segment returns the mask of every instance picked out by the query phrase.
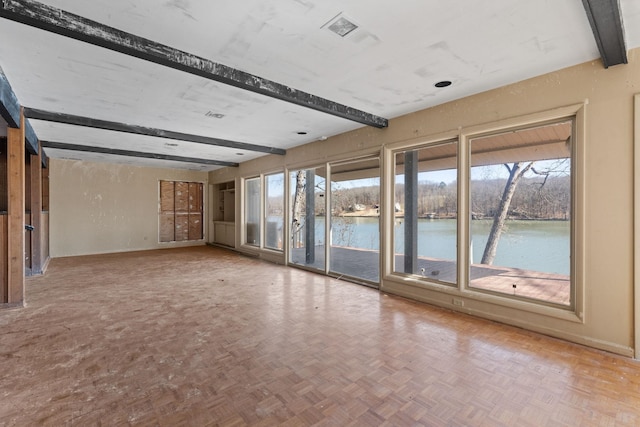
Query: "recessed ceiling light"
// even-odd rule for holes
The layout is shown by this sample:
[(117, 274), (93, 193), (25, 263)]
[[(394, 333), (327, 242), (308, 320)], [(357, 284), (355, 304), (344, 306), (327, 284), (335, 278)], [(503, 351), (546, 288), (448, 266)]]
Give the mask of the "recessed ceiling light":
[(443, 80), (443, 81), (436, 82), (434, 86), (438, 88), (442, 88), (450, 86), (452, 83), (452, 82), (447, 80)]
[(211, 111), (208, 111), (205, 115), (205, 116), (213, 118), (221, 119), (221, 118), (225, 117), (225, 115), (220, 113), (215, 113)]
[(298, 131), (297, 134), (300, 135), (305, 135), (308, 133), (305, 131)]

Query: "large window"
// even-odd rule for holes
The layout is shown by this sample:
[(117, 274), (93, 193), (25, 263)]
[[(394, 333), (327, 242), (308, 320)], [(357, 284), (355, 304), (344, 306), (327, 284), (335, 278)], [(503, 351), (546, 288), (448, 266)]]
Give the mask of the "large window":
[(290, 241), (289, 260), (292, 264), (296, 264), (325, 271), (325, 205), (326, 177), (325, 167), (320, 168), (296, 170), (290, 172)]
[(394, 220), (394, 272), (416, 275), (447, 284), (455, 284), (457, 279), (457, 144), (454, 140), (395, 153)]
[(261, 242), (260, 212), (261, 186), (260, 177), (248, 179), (245, 180), (245, 243), (249, 245), (260, 246)]
[(389, 215), (393, 215), (393, 229), (390, 220), (387, 227), (393, 230), (393, 251), (388, 250), (390, 273), (402, 277), (403, 282), (430, 287), (447, 284), (462, 292), (489, 295), (567, 309), (576, 307), (578, 296), (574, 283), (575, 265), (580, 256), (574, 253), (575, 193), (574, 150), (575, 118), (565, 118), (486, 132), (461, 135), (458, 140), (399, 147), (393, 151), (393, 194), (386, 197)]
[(284, 207), (284, 172), (264, 176), (265, 186), (265, 222), (266, 226), (264, 247), (270, 249), (279, 250), (283, 249), (284, 216), (285, 212)]
[(281, 172), (244, 179), (243, 205), (244, 216), (244, 244), (264, 249), (283, 251), (284, 229), (285, 175)]
[(571, 155), (573, 120), (471, 138), (470, 143), (470, 166), (471, 246), (470, 288), (567, 306), (571, 304), (572, 160)]
[[(468, 132), (451, 133), (439, 140), (417, 143), (400, 143), (384, 152), (387, 187), (381, 192), (379, 158), (373, 156), (256, 177), (244, 180), (244, 211), (246, 244), (272, 250), (287, 248), (288, 263), (367, 283), (380, 284), (381, 266), (390, 282), (449, 292), (455, 296), (453, 303), (464, 304), (457, 296), (470, 296), (502, 304), (521, 306), (525, 300), (533, 311), (562, 308), (556, 314), (566, 317), (568, 309), (578, 308), (583, 300), (581, 291), (574, 286), (576, 274), (580, 277), (581, 251), (574, 232), (575, 224), (583, 224), (579, 213), (576, 220), (574, 196), (580, 194), (575, 185), (574, 158), (576, 121), (582, 123), (582, 113), (574, 111), (560, 119), (539, 121), (520, 126), (513, 120), (501, 128), (494, 124), (479, 126)], [(384, 211), (384, 255), (380, 256), (380, 210)], [(285, 209), (285, 193), (289, 201)]]

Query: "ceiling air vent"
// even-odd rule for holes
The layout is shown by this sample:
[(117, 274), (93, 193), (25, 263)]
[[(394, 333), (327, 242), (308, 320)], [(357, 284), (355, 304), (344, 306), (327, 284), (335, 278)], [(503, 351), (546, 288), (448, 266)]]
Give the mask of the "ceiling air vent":
[(321, 28), (326, 28), (333, 32), (341, 37), (344, 37), (352, 32), (359, 27), (349, 19), (345, 17), (342, 13), (341, 13), (336, 16), (323, 25)]

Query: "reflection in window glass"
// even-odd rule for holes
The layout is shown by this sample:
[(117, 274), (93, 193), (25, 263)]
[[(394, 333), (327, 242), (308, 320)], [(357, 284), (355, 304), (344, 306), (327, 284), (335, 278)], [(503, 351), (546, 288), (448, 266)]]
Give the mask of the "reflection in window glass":
[(246, 243), (250, 245), (260, 246), (260, 177), (245, 180), (245, 229)]
[(529, 298), (562, 305), (571, 305), (570, 259), (571, 251), (571, 147), (572, 120), (564, 122), (471, 139), (470, 203), (471, 213), (471, 252), (470, 287), (525, 298)]
[(265, 240), (264, 247), (271, 249), (282, 250), (284, 218), (284, 173), (278, 173), (265, 176)]
[(324, 271), (325, 265), (325, 190), (326, 186), (324, 167), (315, 169), (299, 170), (290, 172), (290, 187), (291, 195), (290, 206), (291, 212), (290, 219), (291, 223), (290, 238), (290, 262)]
[(394, 260), (394, 272), (420, 275), (428, 279), (455, 285), (457, 277), (457, 142), (448, 142), (418, 149), (395, 153), (396, 172), (394, 190), (395, 197), (394, 206), (395, 217), (394, 234), (395, 255)]

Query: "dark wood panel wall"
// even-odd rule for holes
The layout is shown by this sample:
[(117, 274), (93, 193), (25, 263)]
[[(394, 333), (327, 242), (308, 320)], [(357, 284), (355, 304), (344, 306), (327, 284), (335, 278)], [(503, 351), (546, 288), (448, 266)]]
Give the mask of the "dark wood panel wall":
[(199, 240), (203, 238), (203, 184), (194, 182), (168, 181), (160, 181), (160, 219), (159, 242), (165, 242), (195, 240)]
[(7, 246), (8, 242), (7, 235), (7, 215), (3, 213), (0, 217), (0, 304), (8, 304), (8, 256)]
[(42, 168), (42, 208), (43, 212), (48, 212), (49, 210), (49, 168)]
[(0, 214), (5, 214), (6, 216), (8, 202), (7, 167), (7, 137), (0, 137)]
[(21, 113), (20, 128), (8, 128), (7, 148), (7, 189), (8, 195), (7, 218), (7, 256), (6, 260), (7, 278), (7, 298), (6, 303), (12, 305), (22, 305), (24, 301), (25, 255), (25, 132), (24, 117)]
[(42, 168), (41, 153), (42, 149), (41, 146), (37, 155), (30, 154), (26, 160), (28, 165), (28, 178), (26, 181), (29, 190), (26, 193), (26, 199), (28, 202), (27, 211), (31, 213), (30, 224), (33, 228), (33, 232), (25, 230), (26, 236), (26, 240), (30, 243), (29, 247), (30, 251), (25, 253), (25, 257), (30, 259), (29, 269), (26, 270), (32, 274), (38, 274), (42, 273), (42, 266), (41, 233), (43, 232), (42, 221)]
[[(20, 114), (20, 127), (7, 128), (7, 138), (0, 138), (0, 306), (22, 306), (25, 300), (25, 275), (42, 274), (49, 258), (48, 212), (43, 210), (48, 208), (48, 171), (43, 168), (41, 147), (36, 155), (26, 152), (25, 128), (27, 128), (23, 114)], [(34, 230), (27, 230), (27, 225), (32, 226)]]
[(188, 240), (199, 240), (203, 238), (203, 184), (191, 182), (189, 185), (189, 221)]
[(175, 241), (175, 199), (174, 201), (175, 193), (175, 183), (172, 181), (160, 181), (160, 219), (159, 242), (168, 242)]

